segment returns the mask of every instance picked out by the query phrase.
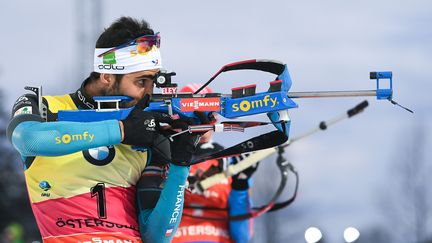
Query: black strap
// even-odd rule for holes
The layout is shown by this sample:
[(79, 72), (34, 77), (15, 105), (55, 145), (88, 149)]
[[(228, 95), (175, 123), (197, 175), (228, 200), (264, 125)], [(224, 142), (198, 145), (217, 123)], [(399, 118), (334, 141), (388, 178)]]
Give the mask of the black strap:
[(284, 208), (288, 206), (295, 201), (297, 195), (299, 182), (299, 177), (297, 172), (295, 171), (291, 171), (295, 174), (296, 178), (296, 182), (294, 192), (292, 196), (287, 200), (279, 203), (274, 204), (274, 206), (268, 211), (271, 212), (276, 211), (280, 209)]
[(243, 153), (247, 153), (278, 146), (286, 142), (288, 138), (282, 131), (277, 130), (271, 132), (260, 135), (249, 139), (243, 142), (223, 150), (203, 157), (199, 157), (192, 161), (191, 164), (196, 164), (207, 160), (216, 159), (235, 156)]
[[(278, 203), (274, 204), (268, 212), (271, 212), (276, 211), (285, 207), (286, 207), (292, 203), (296, 198), (298, 190), (299, 180), (298, 172), (294, 169), (294, 167), (283, 158), (283, 154), (284, 150), (282, 146), (278, 147), (278, 155), (277, 160), (278, 166), (283, 174), (282, 170), (283, 171), (286, 171), (287, 174), (289, 169), (295, 176), (296, 178), (294, 193), (288, 200)], [(255, 208), (256, 207), (252, 208), (255, 210), (259, 210), (265, 207), (261, 207)]]
[(213, 81), (219, 75), (223, 72), (231, 71), (236, 70), (257, 70), (265, 72), (269, 72), (274, 74), (279, 75), (283, 72), (285, 68), (284, 64), (281, 63), (273, 60), (259, 60), (253, 59), (251, 60), (247, 60), (228, 64), (224, 66), (214, 75), (203, 85), (196, 91), (195, 90), (194, 94), (197, 94)]
[[(209, 220), (234, 221), (244, 220), (257, 217), (261, 215), (266, 212), (275, 211), (285, 207), (291, 204), (295, 199), (297, 194), (299, 178), (298, 180), (298, 174), (290, 163), (284, 159), (282, 155), (284, 151), (282, 147), (279, 147), (278, 154), (277, 163), (280, 170), (281, 176), (281, 181), (277, 190), (275, 194), (268, 204), (264, 206), (258, 207), (254, 207), (252, 212), (245, 214), (233, 216), (225, 217), (204, 217), (196, 216), (185, 213), (183, 213), (183, 216)], [(294, 193), (292, 197), (286, 201), (280, 203), (276, 203), (277, 200), (282, 193), (286, 185), (289, 171), (295, 174), (296, 178), (296, 184)], [(219, 208), (209, 207), (189, 206), (186, 208), (193, 208), (207, 210), (225, 210)]]

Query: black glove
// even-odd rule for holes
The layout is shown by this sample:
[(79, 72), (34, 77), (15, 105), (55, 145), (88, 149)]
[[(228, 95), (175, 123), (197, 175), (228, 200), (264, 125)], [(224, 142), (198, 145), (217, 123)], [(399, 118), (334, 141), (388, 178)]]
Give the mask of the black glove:
[(173, 138), (173, 142), (171, 144), (171, 149), (172, 163), (178, 165), (185, 166), (189, 166), (191, 161), (192, 157), (196, 150), (196, 146), (199, 140), (199, 135), (192, 134), (188, 133), (185, 133), (180, 135)]
[(193, 135), (188, 133), (184, 133), (186, 134), (179, 135), (172, 138), (173, 139), (172, 143), (168, 138), (168, 136), (163, 136), (162, 135), (163, 139), (157, 138), (157, 140), (152, 148), (152, 163), (160, 166), (165, 165), (171, 163), (182, 166), (189, 166), (192, 159), (193, 154), (195, 154), (196, 148), (196, 142), (198, 139), (198, 135)]
[(216, 119), (213, 112), (210, 112), (207, 114), (203, 112), (198, 111), (194, 111), (194, 115), (200, 120), (200, 124), (208, 124), (213, 123), (217, 120)]
[[(182, 166), (189, 166), (192, 156), (195, 152), (195, 146), (196, 142), (199, 138), (199, 136), (195, 134), (191, 134), (187, 132), (183, 134), (172, 137), (172, 142), (168, 137), (176, 133), (171, 130), (162, 130), (161, 133), (165, 135), (159, 135), (156, 139), (154, 145), (152, 148), (152, 161), (154, 164), (161, 165), (171, 163)], [(187, 124), (192, 120), (186, 119), (177, 119), (172, 126), (177, 128), (186, 127), (187, 129)]]
[(153, 165), (158, 166), (164, 166), (168, 165), (171, 161), (171, 143), (169, 139), (165, 136), (161, 134), (156, 137), (154, 144), (154, 145), (151, 149), (152, 153), (151, 154), (151, 159), (150, 163)]
[[(195, 152), (200, 133), (194, 133), (192, 134), (187, 132), (183, 134), (175, 136), (171, 139), (174, 141), (169, 141), (168, 137), (176, 133), (172, 130), (168, 130), (160, 129), (159, 122), (167, 123), (174, 129), (187, 130), (189, 125), (195, 125), (194, 119), (190, 118), (185, 118), (173, 119), (168, 115), (163, 113), (149, 112), (145, 112), (141, 111), (146, 107), (146, 102), (148, 102), (148, 98), (144, 97), (136, 106), (127, 119), (124, 120), (123, 123), (130, 123), (132, 134), (127, 137), (126, 134), (126, 125), (125, 128), (125, 137), (123, 143), (130, 144), (137, 143), (136, 139), (151, 144), (143, 145), (142, 146), (152, 146), (152, 160), (159, 165), (166, 164), (170, 162), (177, 165), (185, 166), (189, 166), (192, 156)], [(208, 116), (201, 112), (194, 112), (199, 119), (201, 124), (209, 124), (212, 120), (212, 116)], [(140, 127), (139, 131), (134, 128), (143, 123), (147, 125)], [(154, 120), (155, 126), (148, 127), (149, 124), (153, 124), (152, 119)], [(150, 122), (145, 121), (150, 119)]]
[(147, 107), (150, 99), (150, 95), (145, 95), (135, 106), (126, 119), (122, 120), (123, 126), (124, 138), (122, 142), (124, 144), (133, 145), (141, 147), (149, 147), (153, 146), (157, 136), (160, 134), (160, 129), (159, 122), (163, 122), (168, 123), (173, 122), (169, 115), (161, 113), (143, 111), (143, 109)]
[[(231, 185), (233, 189), (238, 190), (247, 190), (249, 187), (248, 180), (252, 177), (253, 173), (257, 170), (259, 163), (259, 161), (251, 166), (244, 170), (232, 176), (232, 181)], [(233, 158), (233, 164), (236, 164), (240, 162), (244, 159), (250, 155), (248, 154), (243, 154), (245, 155), (241, 155), (234, 157)]]
[[(196, 151), (196, 147), (198, 143), (201, 133), (186, 133), (173, 137), (173, 140), (171, 144), (171, 162), (174, 164), (184, 166), (189, 166), (193, 155)], [(182, 118), (180, 119), (174, 120), (171, 124), (173, 128), (180, 128), (183, 130), (187, 130), (189, 125), (195, 125), (194, 120), (189, 118)], [(212, 122), (214, 118), (211, 114), (207, 115), (203, 112), (195, 111), (194, 113), (196, 117), (200, 120), (200, 124), (208, 124)]]

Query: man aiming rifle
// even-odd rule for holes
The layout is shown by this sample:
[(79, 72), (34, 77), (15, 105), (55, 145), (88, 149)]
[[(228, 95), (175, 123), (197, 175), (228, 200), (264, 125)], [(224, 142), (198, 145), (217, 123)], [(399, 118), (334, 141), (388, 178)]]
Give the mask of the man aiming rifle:
[[(9, 139), (22, 156), (27, 187), (32, 208), (44, 242), (91, 242), (96, 240), (122, 242), (141, 242), (141, 238), (148, 242), (160, 242), (169, 241), (173, 237), (165, 232), (175, 231), (180, 221), (172, 221), (171, 217), (177, 209), (179, 203), (182, 208), (184, 187), (189, 171), (189, 162), (193, 153), (197, 135), (186, 133), (169, 140), (164, 137), (165, 133), (159, 124), (161, 122), (170, 124), (172, 128), (184, 128), (193, 123), (190, 119), (173, 119), (165, 114), (142, 111), (148, 104), (153, 91), (154, 82), (162, 66), (160, 51), (160, 34), (154, 32), (145, 21), (139, 21), (126, 16), (113, 22), (97, 39), (94, 57), (94, 70), (75, 93), (58, 96), (41, 96), (36, 88), (28, 87), (40, 95), (26, 94), (20, 97), (14, 105), (11, 119), (7, 132)], [(150, 152), (157, 143), (168, 142), (169, 174), (159, 199), (153, 208), (137, 212), (135, 207), (136, 185), (147, 164), (158, 162), (150, 158)], [(135, 107), (127, 117), (119, 121), (114, 119), (94, 122), (79, 122), (57, 121), (58, 110), (87, 110), (96, 108), (95, 96), (115, 96), (117, 95), (128, 96), (132, 99), (126, 103), (122, 103), (122, 107)], [(140, 151), (134, 150), (132, 146), (142, 147)], [(140, 215), (140, 227), (138, 223), (137, 213)]]

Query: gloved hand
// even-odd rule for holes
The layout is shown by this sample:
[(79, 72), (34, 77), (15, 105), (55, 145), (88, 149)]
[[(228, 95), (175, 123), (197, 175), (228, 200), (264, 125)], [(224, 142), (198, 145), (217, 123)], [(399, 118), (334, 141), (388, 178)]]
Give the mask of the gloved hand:
[[(171, 163), (178, 165), (184, 166), (188, 166), (191, 160), (192, 155), (195, 153), (195, 144), (198, 139), (198, 135), (189, 133), (187, 132), (183, 134), (172, 137), (172, 142), (168, 137), (177, 133), (172, 130), (163, 130), (162, 128), (161, 133), (164, 135), (159, 135), (156, 139), (153, 147), (152, 148), (152, 162), (156, 164), (161, 165)], [(193, 124), (193, 119), (177, 119), (173, 122), (171, 122), (171, 128), (186, 130), (188, 126)]]
[(198, 111), (194, 111), (194, 115), (199, 118), (200, 122), (200, 124), (209, 124), (217, 122), (215, 116), (213, 112), (210, 112), (207, 114), (203, 112)]
[(196, 146), (198, 143), (199, 139), (199, 135), (187, 133), (186, 133), (173, 137), (173, 141), (171, 144), (171, 154), (172, 158), (171, 162), (174, 164), (184, 166), (189, 166), (191, 161), (192, 157), (196, 150)]
[(150, 95), (145, 95), (135, 106), (127, 118), (121, 121), (123, 125), (123, 133), (124, 135), (122, 143), (124, 144), (133, 145), (141, 147), (146, 147), (153, 146), (154, 142), (156, 138), (160, 133), (160, 129), (159, 122), (163, 122), (168, 123), (173, 122), (170, 116), (162, 113), (142, 111), (147, 107), (150, 100)]
[[(172, 160), (170, 161), (174, 164), (184, 166), (189, 166), (193, 155), (195, 153), (197, 144), (198, 144), (199, 140), (200, 133), (183, 133), (183, 134), (173, 137), (173, 140), (171, 144), (171, 154)], [(187, 130), (189, 125), (195, 125), (194, 120), (185, 118), (186, 119), (180, 119), (176, 120), (171, 124), (173, 128), (180, 128), (183, 130)], [(207, 115), (201, 112), (195, 111), (194, 113), (196, 117), (198, 117), (200, 121), (200, 124), (208, 124), (212, 122), (214, 118), (212, 115)]]
[[(249, 186), (248, 180), (252, 177), (253, 173), (257, 170), (259, 163), (260, 162), (258, 162), (244, 170), (239, 173), (232, 176), (232, 181), (231, 185), (233, 189), (238, 190), (246, 190), (250, 187)], [(240, 162), (244, 159), (250, 155), (248, 154), (241, 154), (241, 155), (234, 157), (233, 158), (233, 164), (236, 164)]]

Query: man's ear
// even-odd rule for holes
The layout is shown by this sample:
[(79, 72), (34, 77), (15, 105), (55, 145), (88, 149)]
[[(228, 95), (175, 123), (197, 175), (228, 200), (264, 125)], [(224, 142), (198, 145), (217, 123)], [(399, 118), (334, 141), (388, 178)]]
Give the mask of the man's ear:
[(101, 73), (100, 75), (100, 79), (103, 84), (108, 85), (108, 86), (114, 82), (115, 82), (115, 78), (113, 74)]

